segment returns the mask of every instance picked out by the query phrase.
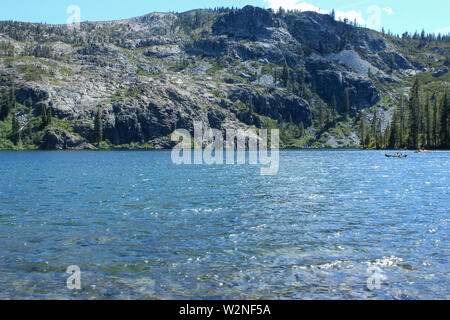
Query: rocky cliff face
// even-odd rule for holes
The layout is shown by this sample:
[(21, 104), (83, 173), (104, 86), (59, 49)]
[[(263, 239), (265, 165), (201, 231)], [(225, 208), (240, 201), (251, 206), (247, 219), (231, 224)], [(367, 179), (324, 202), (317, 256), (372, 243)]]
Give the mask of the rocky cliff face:
[[(94, 118), (98, 107), (102, 108), (104, 138), (111, 144), (120, 145), (132, 143), (149, 144), (155, 148), (171, 148), (170, 135), (177, 128), (193, 129), (193, 119), (219, 129), (252, 127), (263, 128), (273, 124), (294, 128), (303, 124), (312, 138), (303, 144), (312, 145), (318, 138), (319, 105), (330, 109), (334, 99), (338, 113), (344, 107), (346, 90), (353, 110), (367, 109), (377, 105), (383, 96), (395, 94), (385, 87), (392, 82), (403, 88), (410, 76), (422, 71), (431, 71), (421, 62), (407, 56), (381, 34), (335, 21), (329, 16), (310, 12), (281, 14), (249, 6), (239, 10), (225, 10), (220, 12), (200, 10), (179, 14), (155, 13), (127, 20), (81, 24), (80, 30), (71, 30), (65, 26), (54, 26), (4, 22), (0, 24), (0, 41), (9, 51), (0, 52), (0, 88), (15, 87), (15, 99), (24, 106), (31, 100), (34, 116), (39, 116), (43, 106), (51, 110), (54, 117), (72, 128), (76, 137), (57, 128), (46, 128), (42, 147), (55, 149), (91, 147), (95, 139)], [(447, 45), (441, 55), (434, 53), (440, 59), (449, 52)], [(50, 50), (41, 53), (43, 45)]]
[(43, 140), (44, 144), (43, 145), (44, 148), (54, 150), (93, 150), (96, 148), (90, 144), (85, 142), (82, 138), (79, 138), (68, 132), (64, 130), (58, 129), (50, 129), (46, 131)]

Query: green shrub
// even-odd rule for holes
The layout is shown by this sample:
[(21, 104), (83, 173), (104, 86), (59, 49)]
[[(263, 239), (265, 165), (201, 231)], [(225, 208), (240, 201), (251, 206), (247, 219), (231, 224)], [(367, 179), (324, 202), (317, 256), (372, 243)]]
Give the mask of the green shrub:
[(43, 75), (44, 76), (49, 76), (49, 72), (41, 68), (34, 65), (24, 64), (17, 66), (17, 71), (23, 75), (24, 76), (24, 80), (29, 81), (37, 81), (42, 80)]
[(13, 143), (8, 139), (4, 138), (0, 138), (0, 150), (14, 150), (15, 147)]

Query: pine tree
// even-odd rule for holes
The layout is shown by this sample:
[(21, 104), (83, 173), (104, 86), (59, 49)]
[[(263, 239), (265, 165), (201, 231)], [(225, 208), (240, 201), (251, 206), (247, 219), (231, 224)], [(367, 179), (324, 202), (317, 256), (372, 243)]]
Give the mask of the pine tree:
[(439, 136), (439, 112), (438, 101), (436, 97), (434, 97), (433, 119), (433, 146), (436, 147), (438, 146)]
[(387, 143), (388, 147), (396, 149), (399, 145), (399, 129), (398, 118), (398, 114), (397, 110), (395, 111), (394, 112), (390, 130), (389, 140)]
[(382, 147), (383, 142), (382, 140), (383, 138), (381, 126), (381, 121), (379, 118), (377, 122), (376, 121), (375, 144), (376, 148), (379, 149)]
[(304, 136), (304, 124), (302, 121), (299, 126), (299, 136), (300, 138)]
[(9, 93), (9, 97), (10, 105), (12, 109), (15, 109), (16, 104), (15, 93), (15, 88), (13, 85), (10, 89)]
[(399, 113), (399, 120), (398, 147), (401, 148), (405, 148), (406, 146), (405, 138), (406, 134), (406, 113), (404, 105), (404, 100), (403, 95), (400, 100)]
[(449, 113), (448, 91), (446, 91), (443, 96), (441, 103), (440, 122), (440, 147), (443, 148), (447, 148), (450, 146), (449, 135), (448, 121)]
[(420, 86), (418, 78), (416, 77), (415, 81), (410, 93), (409, 109), (410, 121), (410, 130), (409, 137), (408, 146), (413, 149), (417, 149), (419, 140), (420, 112), (420, 99), (419, 94)]
[(12, 119), (12, 143), (13, 141), (14, 145), (18, 145), (20, 140), (20, 124), (17, 118), (15, 113), (14, 112)]
[(332, 122), (334, 126), (336, 123), (336, 118), (337, 106), (336, 99), (335, 95), (333, 95), (331, 100), (332, 116)]
[(365, 140), (367, 129), (367, 124), (364, 116), (361, 116), (359, 127), (359, 135), (361, 147), (366, 147)]
[(426, 102), (427, 98), (425, 98), (423, 104), (421, 100), (421, 102), (419, 106), (419, 145), (420, 146), (422, 147), (426, 145), (426, 119), (425, 114)]
[(5, 121), (8, 116), (10, 112), (11, 108), (10, 104), (6, 91), (3, 91), (2, 95), (0, 98), (0, 121)]
[(371, 140), (370, 132), (368, 129), (366, 135), (364, 142), (364, 144), (366, 148), (370, 146)]
[(27, 136), (30, 137), (31, 137), (32, 133), (32, 119), (33, 115), (32, 100), (33, 99), (29, 98), (28, 103), (28, 117), (27, 132)]
[(48, 113), (47, 115), (47, 109), (45, 105), (43, 103), (41, 106), (41, 119), (42, 125), (43, 127), (47, 126), (48, 122), (47, 117)]
[(377, 110), (375, 109), (372, 120), (371, 125), (370, 133), (372, 139), (370, 140), (374, 139), (375, 143), (375, 145), (378, 143), (377, 138), (377, 134), (378, 114)]
[(52, 109), (50, 108), (48, 108), (46, 120), (47, 120), (47, 125), (51, 124), (52, 120)]
[(96, 139), (97, 144), (101, 144), (100, 143), (103, 139), (103, 129), (102, 116), (102, 112), (101, 107), (98, 107), (96, 117), (95, 116), (94, 128)]
[(382, 139), (381, 148), (385, 149), (386, 148), (387, 148), (389, 144), (389, 140), (391, 135), (391, 129), (392, 129), (389, 125), (385, 130), (383, 136), (382, 134)]
[(9, 91), (5, 89), (3, 90), (0, 108), (0, 120), (3, 121), (8, 117), (12, 110), (14, 110), (16, 105), (15, 95), (15, 91), (13, 86), (9, 90)]
[(431, 121), (430, 104), (428, 97), (426, 99), (426, 103), (424, 109), (425, 116), (426, 130), (426, 144), (429, 148), (431, 146), (432, 136), (432, 125)]

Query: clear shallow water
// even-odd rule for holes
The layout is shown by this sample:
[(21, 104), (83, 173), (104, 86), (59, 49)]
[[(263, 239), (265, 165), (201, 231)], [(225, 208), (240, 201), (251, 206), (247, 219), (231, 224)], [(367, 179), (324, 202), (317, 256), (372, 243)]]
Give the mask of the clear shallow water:
[[(345, 299), (366, 298), (389, 299), (450, 299), (449, 249), (450, 191), (449, 174), (450, 152), (410, 154), (408, 159), (385, 159), (384, 152), (338, 151), (285, 151), (280, 154), (280, 173), (276, 176), (260, 176), (257, 166), (176, 166), (171, 163), (170, 152), (0, 152), (0, 299), (68, 299)], [(66, 268), (77, 264), (81, 269), (82, 291), (71, 291), (66, 288)], [(386, 277), (379, 290), (367, 290), (368, 266), (377, 265)]]

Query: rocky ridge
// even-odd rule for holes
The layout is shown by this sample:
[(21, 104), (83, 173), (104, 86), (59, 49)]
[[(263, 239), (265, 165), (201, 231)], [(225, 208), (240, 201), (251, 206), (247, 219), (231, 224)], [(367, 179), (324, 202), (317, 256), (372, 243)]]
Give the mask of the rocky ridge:
[[(395, 44), (380, 33), (335, 21), (329, 16), (311, 12), (277, 13), (259, 8), (248, 6), (240, 10), (197, 10), (181, 14), (155, 13), (140, 17), (118, 21), (81, 23), (80, 30), (71, 30), (66, 26), (53, 26), (4, 22), (0, 29), (0, 42), (12, 46), (13, 56), (3, 54), (0, 60), (0, 87), (7, 88), (14, 86), (16, 101), (24, 106), (31, 100), (34, 117), (38, 117), (43, 106), (51, 110), (54, 117), (69, 125), (76, 136), (65, 130), (52, 126), (46, 129), (41, 147), (51, 149), (91, 149), (95, 140), (94, 121), (97, 107), (102, 109), (104, 139), (111, 145), (146, 144), (158, 149), (171, 147), (170, 134), (177, 128), (193, 129), (193, 120), (203, 121), (204, 125), (224, 130), (228, 128), (261, 128), (279, 126), (292, 131), (301, 125), (305, 128), (308, 139), (294, 133), (295, 144), (285, 142), (285, 146), (302, 146), (325, 145), (340, 146), (359, 145), (356, 130), (350, 122), (351, 129), (343, 145), (336, 144), (336, 136), (325, 142), (321, 134), (325, 131), (319, 123), (319, 107), (324, 106), (329, 114), (334, 102), (338, 113), (343, 110), (347, 91), (353, 115), (372, 107), (391, 108), (393, 104), (383, 105), (384, 97), (395, 99), (402, 95), (390, 86), (404, 87), (412, 75), (422, 72), (433, 72), (436, 77), (446, 76), (447, 67), (433, 67), (441, 63), (449, 50), (448, 46), (432, 53), (437, 61), (428, 65), (407, 55)], [(28, 48), (44, 44), (50, 47), (51, 56), (28, 55)], [(12, 36), (14, 30), (24, 30), (21, 39)]]

